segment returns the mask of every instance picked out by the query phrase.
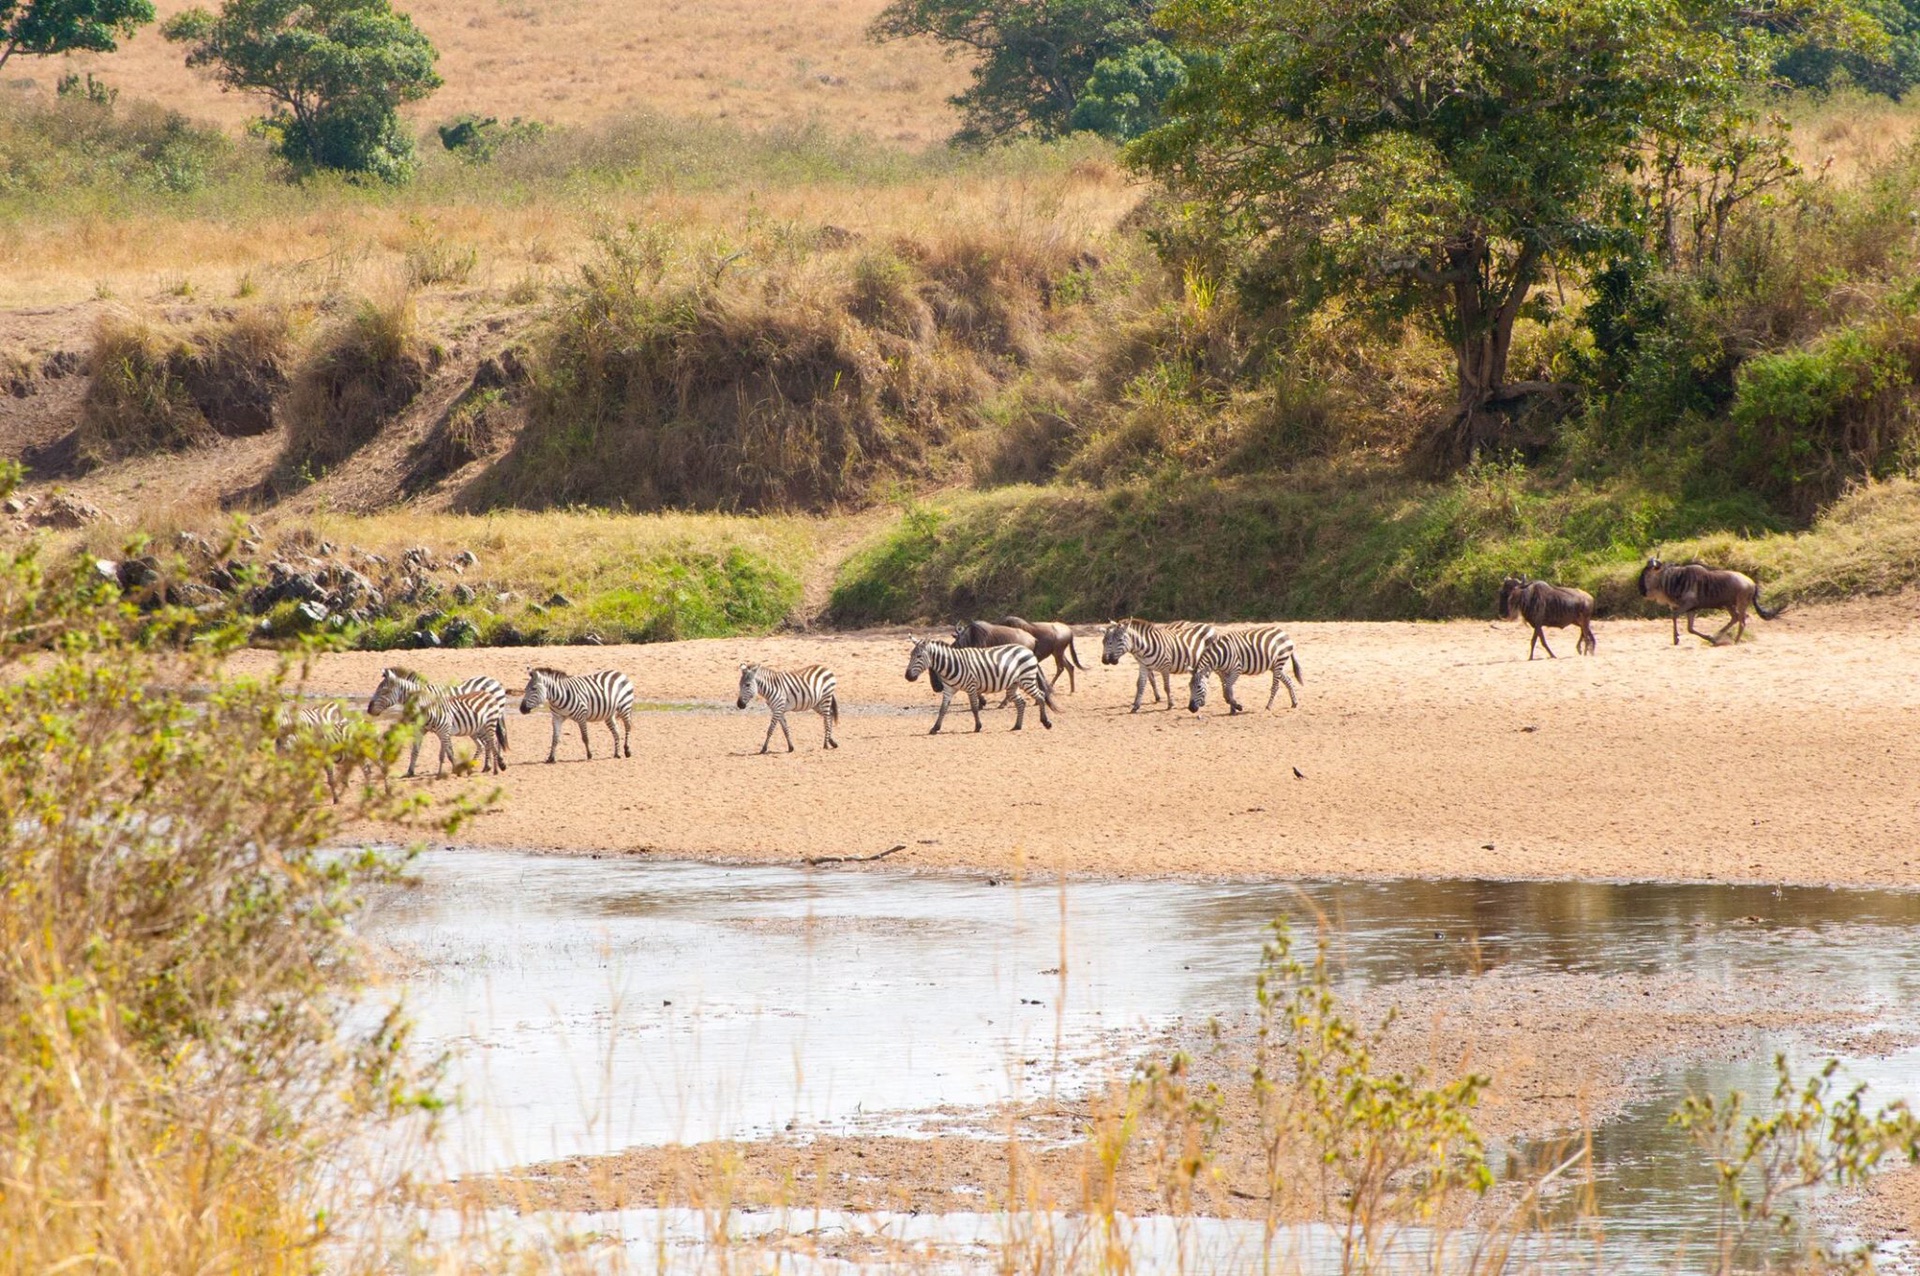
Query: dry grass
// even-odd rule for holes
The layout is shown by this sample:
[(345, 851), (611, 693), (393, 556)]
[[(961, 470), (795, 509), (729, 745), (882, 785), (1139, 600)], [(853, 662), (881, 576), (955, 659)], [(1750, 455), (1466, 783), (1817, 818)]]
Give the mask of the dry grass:
[(274, 427), (274, 397), (284, 385), (293, 338), (290, 315), (276, 307), (254, 307), (193, 327), (180, 327), (122, 311), (102, 315), (94, 330), (89, 364), (95, 371), (88, 390), (80, 434), (81, 451), (95, 461), (209, 442), (219, 436), (235, 437), (265, 433)]
[[(958, 121), (945, 99), (965, 86), (965, 66), (946, 60), (932, 43), (870, 44), (863, 31), (885, 0), (812, 0), (792, 6), (733, 0), (688, 5), (662, 0), (412, 0), (402, 6), (438, 47), (445, 87), (409, 113), (419, 127), (466, 112), (579, 125), (638, 107), (764, 126), (810, 119), (910, 147), (923, 147), (950, 135)], [(74, 56), (23, 71), (50, 87), (62, 72), (93, 73), (132, 97), (151, 97), (236, 128), (259, 110), (251, 100), (218, 88), (184, 66), (181, 51), (149, 28), (111, 55)], [(162, 19), (188, 6), (188, 0), (160, 0)]]

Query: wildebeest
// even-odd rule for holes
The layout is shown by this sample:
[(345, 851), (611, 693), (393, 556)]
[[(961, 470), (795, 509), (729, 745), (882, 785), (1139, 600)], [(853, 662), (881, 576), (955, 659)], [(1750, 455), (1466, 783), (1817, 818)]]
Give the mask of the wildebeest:
[(1576, 626), (1581, 630), (1575, 650), (1582, 654), (1593, 654), (1597, 646), (1591, 627), (1594, 600), (1590, 594), (1576, 588), (1555, 585), (1522, 577), (1508, 576), (1503, 582), (1498, 596), (1497, 613), (1502, 620), (1513, 620), (1518, 614), (1532, 627), (1533, 635), (1529, 645), (1529, 661), (1535, 659), (1535, 644), (1545, 649), (1550, 658), (1555, 658), (1542, 629)]
[(1051, 657), (1057, 669), (1051, 680), (1055, 684), (1063, 671), (1069, 678), (1070, 691), (1078, 690), (1073, 670), (1085, 670), (1087, 666), (1081, 663), (1074, 645), (1075, 634), (1071, 626), (1062, 622), (1030, 622), (1015, 616), (1004, 616), (997, 622), (998, 626), (1023, 630), (1033, 637), (1036, 658), (1043, 662)]
[[(977, 620), (962, 621), (954, 629), (951, 644), (955, 649), (980, 649), (1009, 645), (1023, 647), (1039, 656), (1035, 636), (1026, 630), (1006, 624), (994, 624)], [(933, 672), (933, 686), (936, 691), (942, 690), (937, 670)], [(1003, 709), (1014, 700), (1010, 691), (1003, 699), (999, 707)], [(970, 704), (978, 698), (970, 691)], [(979, 703), (973, 703), (974, 711), (978, 711)]]
[[(1639, 575), (1639, 591), (1643, 597), (1672, 608), (1674, 646), (1679, 644), (1679, 616), (1686, 615), (1688, 632), (1715, 646), (1729, 629), (1736, 629), (1733, 641), (1737, 644), (1743, 635), (1749, 606), (1765, 620), (1775, 619), (1785, 608), (1769, 610), (1758, 601), (1758, 585), (1752, 578), (1738, 571), (1711, 568), (1697, 562), (1674, 566), (1651, 557)], [(1726, 608), (1731, 619), (1711, 637), (1698, 633), (1694, 621), (1696, 611)]]

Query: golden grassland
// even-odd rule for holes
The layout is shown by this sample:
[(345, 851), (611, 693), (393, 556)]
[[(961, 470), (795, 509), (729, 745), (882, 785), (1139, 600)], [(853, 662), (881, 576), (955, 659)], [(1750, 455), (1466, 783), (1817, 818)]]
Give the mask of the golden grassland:
[[(812, 120), (914, 149), (933, 144), (952, 132), (958, 121), (946, 99), (965, 85), (966, 70), (928, 41), (875, 45), (864, 34), (884, 0), (802, 0), (798, 3), (731, 0), (410, 0), (397, 6), (410, 14), (439, 50), (444, 89), (408, 113), (421, 126), (468, 112), (507, 119), (516, 116), (563, 124), (583, 124), (642, 108), (764, 127)], [(131, 97), (158, 99), (192, 116), (237, 126), (257, 112), (256, 102), (220, 89), (184, 65), (181, 50), (148, 27), (111, 55), (74, 55), (41, 63), (15, 61), (8, 74), (51, 84), (63, 73), (93, 73)], [(190, 6), (189, 0), (159, 0), (161, 19)]]

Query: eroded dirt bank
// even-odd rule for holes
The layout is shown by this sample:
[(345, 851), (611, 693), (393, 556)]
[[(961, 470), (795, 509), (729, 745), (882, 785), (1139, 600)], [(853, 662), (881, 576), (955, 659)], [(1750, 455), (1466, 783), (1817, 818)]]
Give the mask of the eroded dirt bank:
[[(641, 714), (631, 760), (608, 760), (603, 728), (589, 764), (571, 732), (548, 767), (548, 717), (514, 718), (504, 803), (469, 829), (468, 840), (490, 846), (789, 862), (820, 855), (871, 855), (901, 845), (887, 866), (1106, 875), (1595, 877), (1914, 885), (1920, 876), (1920, 595), (1793, 611), (1769, 624), (1755, 619), (1742, 647), (1672, 646), (1665, 620), (1602, 623), (1597, 657), (1527, 661), (1524, 629), (1482, 622), (1292, 625), (1306, 677), (1300, 709), (1264, 712), (1265, 678), (1241, 689), (1254, 712), (1228, 719), (1217, 696), (1198, 718), (1180, 708), (1129, 714), (1135, 667), (1101, 668), (1097, 632), (1083, 631), (1078, 693), (1063, 696), (1055, 730), (1010, 732), (1012, 712), (989, 713), (980, 736), (957, 708), (940, 737), (928, 736), (935, 697), (902, 677), (907, 647), (902, 634), (795, 636), (627, 647), (339, 654), (320, 660), (313, 689), (364, 699), (386, 663), (410, 663), (437, 680), (488, 672), (517, 689), (530, 663), (627, 670), (645, 701), (701, 703), (702, 708)], [(739, 661), (750, 659), (790, 666), (822, 661), (837, 670), (845, 712), (839, 751), (822, 752), (818, 718), (795, 715), (796, 754), (758, 755), (767, 713), (732, 710)], [(266, 668), (272, 655), (243, 654), (237, 668)]]

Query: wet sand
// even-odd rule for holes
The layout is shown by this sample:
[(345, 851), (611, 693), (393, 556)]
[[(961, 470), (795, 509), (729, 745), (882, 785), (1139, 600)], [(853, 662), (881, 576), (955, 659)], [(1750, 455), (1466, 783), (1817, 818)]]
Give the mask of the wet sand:
[[(489, 673), (517, 689), (529, 663), (628, 671), (642, 700), (699, 706), (638, 715), (632, 760), (609, 760), (602, 727), (589, 764), (570, 728), (557, 765), (545, 765), (550, 719), (513, 715), (504, 803), (465, 830), (472, 844), (570, 852), (778, 862), (887, 853), (886, 866), (1117, 876), (1418, 876), (1725, 880), (1912, 886), (1920, 875), (1920, 594), (1756, 617), (1741, 647), (1672, 646), (1666, 620), (1602, 622), (1597, 657), (1575, 657), (1567, 634), (1560, 659), (1528, 661), (1525, 628), (1487, 622), (1291, 624), (1306, 678), (1300, 708), (1265, 711), (1266, 678), (1241, 684), (1252, 713), (1229, 719), (1217, 695), (1198, 718), (1181, 706), (1130, 713), (1136, 666), (1101, 667), (1097, 629), (1083, 629), (1078, 693), (1063, 695), (1055, 729), (1011, 732), (1012, 712), (989, 712), (981, 735), (957, 706), (941, 736), (928, 736), (936, 697), (902, 678), (907, 646), (902, 633), (767, 637), (624, 647), (338, 654), (320, 660), (312, 689), (364, 699), (386, 663), (410, 663), (437, 680)], [(795, 754), (758, 755), (768, 715), (732, 709), (739, 661), (793, 666), (822, 661), (837, 671), (844, 710), (839, 751), (822, 751), (817, 717), (794, 716)], [(267, 668), (271, 653), (247, 652), (235, 668)], [(428, 790), (449, 795), (464, 782), (448, 777)]]
[[(1105, 1199), (1134, 1215), (1179, 1211), (1214, 1217), (1309, 1219), (1323, 1216), (1325, 1203), (1311, 1189), (1317, 1178), (1303, 1155), (1285, 1158), (1282, 1179), (1299, 1193), (1278, 1203), (1270, 1198), (1261, 1123), (1250, 1083), (1258, 1020), (1247, 1014), (1176, 1031), (1155, 1043), (1155, 1056), (1187, 1055), (1184, 1098), (1204, 1100), (1218, 1116), (1218, 1128), (1203, 1138), (1207, 1164), (1185, 1195), (1171, 1169), (1195, 1129), (1134, 1098), (1131, 1137), (1114, 1137), (1129, 1097), (1121, 1084), (1072, 1102), (1011, 1104), (984, 1111), (928, 1113), (915, 1136), (798, 1133), (774, 1139), (631, 1149), (611, 1155), (573, 1157), (462, 1183), (452, 1193), (467, 1202), (525, 1210), (729, 1205), (944, 1212), (1019, 1207), (1082, 1211)], [(1616, 1116), (1644, 1092), (1647, 1076), (1677, 1064), (1739, 1058), (1751, 1052), (1756, 1033), (1794, 1031), (1835, 1048), (1861, 1046), (1846, 1036), (1873, 1016), (1859, 1007), (1823, 1003), (1811, 981), (1770, 976), (1724, 981), (1676, 975), (1494, 973), (1479, 977), (1411, 980), (1368, 992), (1348, 1003), (1354, 1023), (1370, 1027), (1395, 1014), (1376, 1042), (1375, 1069), (1448, 1082), (1476, 1072), (1491, 1079), (1476, 1109), (1474, 1126), (1489, 1140), (1574, 1138)]]

